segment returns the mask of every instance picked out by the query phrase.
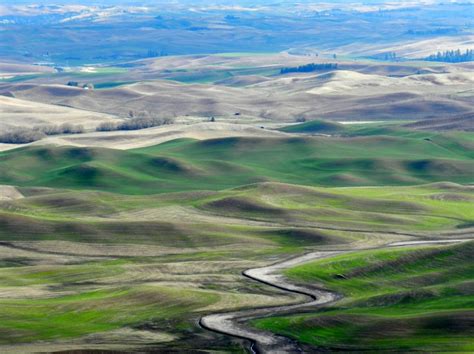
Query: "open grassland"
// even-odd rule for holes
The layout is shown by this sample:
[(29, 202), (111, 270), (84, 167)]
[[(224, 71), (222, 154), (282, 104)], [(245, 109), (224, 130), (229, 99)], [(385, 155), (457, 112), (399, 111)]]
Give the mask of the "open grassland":
[(0, 347), (2, 351), (34, 351), (39, 341), (49, 350), (61, 345), (79, 349), (118, 349), (174, 347), (181, 349), (198, 345), (203, 348), (232, 350), (234, 344), (225, 340), (218, 340), (209, 344), (209, 335), (195, 326), (200, 315), (207, 312), (284, 303), (298, 300), (296, 298), (262, 290), (240, 279), (238, 268), (257, 263), (218, 254), (202, 255), (198, 253), (177, 259), (171, 257), (123, 258), (104, 257), (95, 259), (60, 255), (50, 255), (35, 251), (25, 255), (22, 250), (9, 249), (9, 257), (2, 256), (10, 263), (0, 266), (0, 302), (1, 306)]
[[(20, 188), (0, 203), (0, 290), (2, 349), (31, 351), (39, 340), (46, 349), (63, 348), (102, 349), (172, 348), (183, 350), (197, 347), (218, 350), (239, 350), (240, 342), (220, 337), (209, 342), (213, 335), (199, 329), (195, 323), (201, 315), (211, 312), (227, 311), (302, 301), (299, 296), (289, 296), (260, 284), (253, 283), (241, 277), (241, 270), (266, 264), (291, 254), (298, 254), (310, 249), (365, 248), (408, 238), (394, 232), (415, 231), (421, 237), (435, 237), (440, 229), (453, 230), (460, 224), (469, 224), (474, 218), (466, 203), (472, 199), (472, 188), (451, 184), (439, 184), (416, 187), (398, 187), (389, 191), (383, 188), (315, 188), (274, 183), (262, 183), (219, 192), (186, 192), (145, 196), (134, 196), (91, 191), (61, 190), (42, 188)], [(392, 258), (402, 252), (397, 250), (392, 257), (388, 251), (381, 255)]]
[[(423, 138), (427, 140), (440, 135), (435, 129), (438, 124), (445, 124), (444, 127), (448, 130), (452, 129), (452, 132), (443, 134), (455, 139), (458, 137), (469, 139), (473, 135), (469, 133), (474, 127), (472, 123), (472, 114), (467, 114), (456, 117), (445, 118), (444, 120), (433, 119), (414, 123), (390, 121), (374, 122), (366, 122), (363, 124), (349, 124), (343, 124), (335, 122), (318, 119), (296, 124), (284, 126), (278, 130), (283, 132), (303, 134), (351, 137), (364, 136), (389, 136), (411, 138)], [(450, 123), (454, 128), (450, 128)]]
[[(38, 217), (36, 226), (27, 223), (16, 224), (7, 218), (2, 221), (2, 231), (0, 249), (0, 298), (2, 323), (0, 327), (2, 351), (35, 351), (40, 340), (47, 351), (56, 348), (99, 349), (173, 348), (183, 350), (196, 347), (227, 351), (240, 348), (237, 343), (221, 337), (217, 338), (197, 327), (196, 323), (201, 315), (211, 312), (282, 304), (301, 300), (244, 280), (241, 276), (242, 269), (261, 265), (289, 252), (300, 252), (301, 242), (293, 243), (291, 232), (280, 232), (280, 228), (261, 227), (243, 236), (235, 236), (245, 225), (227, 229), (222, 234), (211, 236), (192, 234), (193, 230), (200, 229), (211, 232), (212, 224), (184, 225), (181, 236), (150, 224), (144, 239), (137, 222), (123, 220), (107, 238), (103, 231), (97, 230), (91, 234), (86, 221), (74, 223), (56, 220), (55, 224), (62, 230), (45, 230)], [(340, 238), (336, 237), (332, 241), (329, 232), (325, 239), (317, 238), (302, 243), (307, 245), (337, 243)], [(47, 236), (51, 242), (40, 241)]]
[[(423, 61), (438, 50), (472, 49), (470, 4), (379, 0), (355, 4), (340, 0), (333, 4), (245, 2), (242, 6), (179, 2), (171, 4), (110, 5), (22, 5), (26, 0), (8, 0), (0, 7), (1, 51), (3, 57), (39, 65), (0, 63), (0, 133), (30, 129), (53, 133), (27, 145), (0, 144), (0, 353), (56, 352), (69, 353), (137, 352), (180, 353), (241, 353), (266, 348), (258, 338), (275, 336), (278, 352), (301, 346), (304, 351), (393, 352), (474, 352), (474, 139), (473, 128), (474, 81), (472, 64)], [(96, 131), (101, 123), (119, 123), (135, 116), (175, 123), (133, 131)], [(66, 123), (83, 125), (84, 132), (70, 135), (71, 130), (55, 128)]]
[(474, 311), (473, 269), (472, 257), (474, 243), (455, 246), (405, 249), (373, 250), (339, 256), (302, 265), (287, 271), (286, 275), (295, 281), (303, 282), (327, 288), (344, 295), (343, 299), (316, 312), (284, 317), (259, 319), (253, 323), (259, 328), (270, 330), (282, 335), (289, 336), (307, 345), (308, 350), (318, 348), (324, 350), (363, 350), (370, 351), (387, 350), (404, 351), (419, 350), (431, 352), (444, 351), (472, 351), (474, 347), (473, 337)]
[(129, 194), (156, 193), (189, 190), (218, 190), (256, 182), (271, 181), (309, 185), (338, 186), (389, 185), (409, 185), (442, 181), (461, 183), (471, 183), (474, 171), (472, 139), (456, 136), (433, 134), (430, 138), (420, 137), (379, 136), (368, 136), (349, 138), (303, 137), (277, 138), (226, 138), (201, 141), (183, 139), (141, 149), (124, 151), (99, 148), (81, 148), (42, 146), (33, 146), (0, 153), (0, 161), (5, 168), (0, 172), (0, 183), (23, 186), (43, 186), (101, 190)]
[[(337, 230), (388, 231), (442, 231), (456, 229), (461, 230), (473, 227), (474, 215), (471, 207), (474, 199), (474, 188), (451, 184), (434, 184), (415, 187), (319, 188), (315, 188), (276, 183), (262, 183), (218, 192), (191, 192), (144, 196), (131, 196), (97, 192), (66, 191), (47, 189), (38, 191), (25, 188), (21, 189), (26, 198), (5, 201), (0, 204), (1, 235), (5, 241), (25, 241), (54, 240), (114, 243), (155, 244), (177, 250), (192, 247), (226, 247), (230, 245), (244, 247), (248, 239), (263, 246), (279, 242), (290, 245), (296, 237), (301, 245), (310, 245), (314, 242), (328, 242), (338, 235)], [(316, 227), (333, 229), (319, 232), (312, 231)], [(345, 238), (351, 238), (350, 234), (341, 235), (340, 243)]]
[[(408, 132), (397, 127), (387, 127), (387, 135), (379, 135), (381, 127), (347, 127), (355, 136), (322, 137), (296, 136), (223, 138), (207, 140), (177, 139), (161, 144), (133, 150), (62, 146), (31, 146), (0, 153), (0, 182), (9, 185), (0, 187), (0, 352), (29, 352), (63, 350), (161, 350), (188, 351), (194, 349), (242, 352), (245, 342), (206, 331), (196, 324), (206, 314), (302, 302), (303, 296), (285, 293), (242, 277), (242, 271), (313, 250), (362, 250), (357, 253), (326, 260), (322, 269), (317, 262), (288, 271), (291, 281), (319, 283), (346, 295), (345, 300), (321, 313), (258, 321), (257, 326), (294, 337), (307, 345), (321, 345), (319, 332), (330, 334), (322, 346), (341, 349), (341, 341), (355, 333), (370, 333), (378, 325), (401, 337), (399, 349), (420, 348), (471, 349), (464, 324), (472, 320), (464, 294), (470, 291), (468, 277), (473, 275), (465, 254), (473, 252), (471, 243), (464, 246), (361, 251), (396, 241), (469, 237), (474, 226), (473, 199), (473, 142), (471, 133), (450, 133)], [(390, 342), (368, 336), (357, 344), (367, 348), (392, 348)], [(428, 340), (441, 325), (449, 329), (449, 334), (429, 344)], [(408, 334), (400, 334), (397, 328), (405, 317), (413, 320)], [(459, 347), (444, 344), (458, 337)], [(320, 327), (312, 324), (328, 319)], [(358, 325), (349, 324), (356, 317)]]
[(67, 295), (42, 299), (1, 299), (2, 313), (2, 323), (0, 330), (2, 336), (1, 344), (5, 344), (77, 337), (95, 333), (109, 331), (152, 318), (157, 321), (165, 319), (169, 321), (178, 318), (191, 311), (215, 302), (217, 296), (201, 291), (196, 291), (174, 288), (167, 286), (148, 286), (144, 285), (131, 288), (85, 291), (77, 295)]
[(382, 187), (338, 188), (313, 188), (280, 184), (265, 183), (226, 191), (210, 197), (197, 205), (201, 208), (221, 215), (237, 217), (246, 216), (255, 220), (276, 222), (284, 220), (295, 225), (322, 226), (335, 226), (348, 229), (383, 230), (403, 230), (410, 231), (435, 230), (439, 231), (455, 228), (470, 228), (474, 219), (472, 208), (474, 189), (453, 184), (437, 184), (414, 187), (392, 187), (388, 189)]
[[(450, 233), (468, 231), (474, 219), (470, 206), (474, 197), (472, 188), (451, 183), (386, 189), (382, 187), (318, 188), (277, 183), (260, 183), (216, 192), (186, 192), (151, 195), (130, 195), (84, 190), (62, 190), (36, 187), (8, 188), (8, 196), (0, 204), (0, 290), (2, 350), (31, 351), (40, 340), (46, 351), (56, 348), (108, 349), (143, 348), (186, 350), (197, 346), (214, 350), (240, 350), (240, 342), (205, 332), (195, 325), (199, 317), (206, 313), (268, 306), (303, 301), (298, 295), (289, 296), (241, 277), (241, 270), (264, 265), (289, 255), (313, 249), (361, 249), (408, 238), (407, 233), (423, 238), (449, 237)], [(363, 258), (362, 264), (387, 258), (391, 260), (406, 253), (402, 250), (390, 250)], [(369, 296), (380, 295), (381, 291), (375, 289)]]

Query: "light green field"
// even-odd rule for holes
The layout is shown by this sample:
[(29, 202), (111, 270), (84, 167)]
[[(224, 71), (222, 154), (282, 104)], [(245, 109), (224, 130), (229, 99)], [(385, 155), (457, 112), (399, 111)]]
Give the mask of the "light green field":
[[(76, 349), (178, 350), (243, 351), (247, 343), (203, 330), (196, 323), (205, 314), (299, 302), (303, 299), (243, 278), (242, 271), (312, 250), (359, 249), (377, 247), (409, 237), (440, 238), (452, 232), (466, 236), (474, 225), (473, 153), (470, 133), (434, 134), (395, 129), (374, 127), (349, 127), (354, 137), (233, 138), (206, 140), (181, 139), (146, 148), (131, 150), (43, 146), (31, 146), (0, 153), (0, 183), (14, 185), (23, 198), (0, 200), (0, 350), (34, 348), (40, 343), (45, 351), (52, 351), (60, 345)], [(309, 348), (341, 349), (454, 350), (472, 350), (468, 325), (472, 322), (472, 269), (469, 256), (472, 244), (460, 246), (363, 251), (297, 267), (285, 274), (295, 282), (316, 283), (344, 294), (344, 300), (315, 313), (257, 320), (254, 325), (297, 339)], [(398, 331), (408, 317), (410, 325), (408, 333)], [(378, 328), (387, 328), (378, 336), (370, 335)], [(440, 336), (441, 328), (448, 328), (448, 332)]]
[(409, 129), (403, 125), (411, 122), (407, 121), (394, 121), (396, 120), (377, 122), (369, 122), (361, 124), (341, 124), (341, 123), (317, 119), (302, 123), (286, 126), (280, 129), (284, 132), (306, 134), (323, 134), (346, 137), (379, 136), (390, 136), (394, 137), (430, 141), (434, 141), (438, 142), (444, 138), (452, 141), (456, 141), (460, 142), (464, 141), (468, 142), (473, 140), (474, 134), (467, 132), (460, 131), (444, 132), (443, 133), (437, 132)]
[[(451, 184), (434, 184), (412, 187), (392, 187), (388, 189), (381, 187), (317, 188), (275, 183), (262, 183), (218, 192), (193, 192), (145, 196), (131, 196), (97, 192), (58, 191), (52, 190), (7, 204), (2, 215), (12, 219), (2, 232), (5, 237), (9, 237), (9, 225), (13, 228), (24, 224), (25, 237), (30, 237), (27, 232), (30, 227), (35, 230), (34, 237), (46, 236), (60, 229), (63, 223), (67, 223), (71, 232), (61, 233), (63, 238), (74, 237), (76, 230), (81, 229), (83, 238), (97, 234), (106, 239), (113, 234), (115, 242), (122, 242), (119, 234), (126, 235), (129, 230), (122, 227), (122, 219), (132, 223), (134, 218), (148, 217), (147, 210), (158, 216), (144, 224), (136, 221), (134, 226), (136, 243), (141, 240), (137, 235), (143, 235), (143, 240), (150, 239), (160, 240), (159, 233), (165, 230), (175, 236), (170, 244), (187, 235), (203, 236), (200, 230), (189, 230), (183, 227), (173, 229), (160, 216), (161, 209), (172, 214), (186, 211), (190, 213), (188, 221), (198, 223), (206, 216), (232, 218), (237, 222), (210, 226), (204, 232), (209, 236), (227, 234), (227, 240), (237, 237), (258, 234), (258, 226), (241, 228), (236, 220), (250, 220), (272, 223), (284, 222), (299, 227), (334, 226), (343, 229), (417, 231), (432, 230), (436, 231), (467, 228), (473, 225), (474, 213), (472, 206), (474, 195), (474, 188)], [(23, 192), (28, 195), (29, 189), (24, 187)], [(217, 240), (209, 240), (210, 245)]]
[(73, 338), (90, 334), (109, 331), (148, 320), (158, 321), (166, 319), (168, 321), (181, 321), (190, 312), (218, 301), (218, 296), (208, 292), (196, 291), (189, 289), (142, 285), (138, 286), (98, 290), (86, 291), (76, 295), (69, 295), (33, 300), (0, 300), (2, 322), (0, 326), (1, 339), (0, 344), (10, 344), (15, 343)]
[(117, 67), (109, 66), (111, 67), (98, 67), (92, 66), (93, 70), (89, 72), (85, 71), (77, 71), (67, 74), (82, 77), (103, 76), (112, 75), (116, 75), (125, 73), (129, 72), (127, 68)]
[(13, 83), (25, 81), (40, 78), (45, 76), (49, 74), (31, 74), (27, 75), (17, 75), (13, 77), (9, 78), (2, 78), (0, 79), (0, 83), (4, 82), (7, 83)]
[[(205, 339), (194, 323), (200, 315), (214, 311), (245, 308), (292, 301), (263, 286), (246, 281), (240, 274), (243, 269), (258, 266), (273, 259), (303, 252), (310, 249), (358, 248), (383, 244), (401, 238), (389, 232), (419, 232), (449, 230), (472, 225), (474, 218), (471, 206), (474, 192), (471, 188), (453, 184), (436, 184), (412, 187), (315, 188), (277, 183), (261, 183), (218, 192), (186, 192), (145, 196), (136, 196), (90, 191), (20, 188), (26, 198), (0, 203), (0, 257), (0, 292), (2, 344), (29, 343), (75, 339), (81, 341), (96, 333), (108, 338), (117, 330), (125, 328), (140, 328), (153, 324), (154, 328), (177, 340), (181, 350), (195, 341), (204, 343)], [(300, 267), (287, 273), (297, 281), (324, 282), (335, 272), (344, 273), (339, 263), (345, 267), (366, 266), (380, 261), (397, 259), (409, 251), (391, 250), (345, 257)], [(375, 273), (372, 278), (335, 289), (341, 292), (357, 290), (357, 301), (384, 295), (388, 291), (399, 290), (396, 283), (382, 289), (375, 286), (368, 294), (369, 284), (381, 274)], [(213, 348), (231, 348), (233, 344), (219, 342)], [(314, 273), (313, 269), (324, 269), (323, 273)], [(335, 279), (329, 286), (341, 284)], [(67, 325), (73, 316), (74, 324)]]

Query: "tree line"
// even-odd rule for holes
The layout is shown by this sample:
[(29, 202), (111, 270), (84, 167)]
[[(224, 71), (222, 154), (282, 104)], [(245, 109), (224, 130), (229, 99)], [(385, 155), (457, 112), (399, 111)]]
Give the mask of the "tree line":
[(439, 51), (435, 54), (433, 54), (425, 58), (425, 60), (430, 61), (434, 61), (454, 63), (474, 61), (474, 49), (469, 49), (463, 52), (459, 49), (456, 50), (453, 50), (441, 52)]
[[(83, 126), (69, 123), (65, 123), (60, 125), (40, 125), (29, 128), (25, 127), (14, 127), (0, 134), (0, 143), (13, 144), (25, 144), (40, 140), (50, 135), (69, 134), (80, 134), (86, 132)], [(162, 118), (150, 117), (150, 113), (146, 112), (137, 112), (129, 111), (127, 119), (119, 122), (109, 121), (101, 123), (96, 127), (96, 131), (100, 131), (137, 130), (149, 128), (174, 123), (174, 118)]]
[(79, 134), (84, 132), (84, 127), (81, 125), (76, 125), (68, 123), (66, 123), (59, 125), (41, 125), (30, 128), (19, 127), (17, 128), (12, 128), (0, 135), (0, 143), (13, 144), (24, 144), (33, 142), (44, 138), (49, 135), (70, 134)]
[(333, 70), (337, 70), (338, 68), (338, 64), (336, 63), (325, 63), (321, 64), (311, 63), (309, 64), (303, 65), (295, 67), (284, 67), (280, 69), (280, 74), (284, 74), (296, 72), (311, 72), (318, 71)]
[(105, 131), (128, 130), (137, 130), (149, 128), (173, 123), (173, 118), (163, 118), (141, 117), (137, 118), (130, 118), (122, 122), (104, 122), (97, 126), (96, 131)]

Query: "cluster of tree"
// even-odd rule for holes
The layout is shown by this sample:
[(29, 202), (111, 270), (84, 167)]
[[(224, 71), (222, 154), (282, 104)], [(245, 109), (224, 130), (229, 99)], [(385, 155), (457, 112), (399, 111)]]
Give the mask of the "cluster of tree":
[(434, 61), (454, 63), (474, 61), (474, 49), (467, 50), (463, 52), (459, 49), (454, 50), (436, 53), (425, 58), (425, 60), (430, 61)]
[(0, 143), (11, 144), (23, 144), (30, 143), (35, 141), (40, 140), (46, 136), (45, 134), (39, 131), (31, 129), (25, 128), (16, 128), (8, 131), (4, 133), (0, 134)]
[(163, 118), (141, 117), (131, 118), (119, 123), (115, 122), (104, 122), (97, 126), (96, 131), (105, 131), (128, 130), (137, 130), (149, 128), (173, 123), (173, 118)]
[(201, 26), (192, 26), (187, 28), (186, 29), (186, 30), (191, 31), (206, 31), (211, 29), (209, 27)]
[(37, 126), (30, 128), (13, 128), (0, 135), (0, 143), (15, 144), (24, 144), (33, 142), (44, 138), (49, 135), (68, 134), (79, 134), (84, 132), (84, 127), (81, 125), (75, 125), (67, 123), (60, 125), (43, 125)]
[(147, 58), (151, 58), (158, 57), (167, 56), (166, 52), (162, 51), (164, 50), (159, 51), (157, 50), (149, 49), (146, 54), (145, 57)]
[(224, 19), (227, 21), (232, 21), (239, 20), (240, 18), (236, 16), (232, 15), (226, 15)]
[(406, 34), (411, 35), (442, 35), (455, 34), (459, 33), (459, 30), (455, 28), (434, 28), (436, 29), (424, 30), (415, 30), (411, 29), (406, 32)]
[(284, 74), (296, 72), (309, 72), (318, 71), (333, 70), (337, 70), (339, 64), (335, 63), (327, 63), (319, 64), (311, 63), (309, 64), (308, 64), (296, 67), (286, 67), (282, 68), (281, 67), (280, 74)]
[(391, 61), (397, 61), (398, 59), (398, 58), (395, 52), (383, 52), (385, 53), (380, 53), (372, 55), (371, 58), (378, 60)]
[(81, 125), (75, 125), (68, 123), (63, 123), (65, 124), (57, 125), (42, 125), (34, 127), (33, 130), (41, 132), (47, 135), (70, 134), (79, 134), (84, 132), (84, 127)]

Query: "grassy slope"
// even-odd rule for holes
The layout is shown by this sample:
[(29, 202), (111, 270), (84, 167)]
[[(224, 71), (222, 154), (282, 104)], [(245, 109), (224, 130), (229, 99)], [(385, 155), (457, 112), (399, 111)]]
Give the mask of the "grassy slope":
[[(245, 281), (240, 275), (242, 268), (254, 266), (267, 257), (274, 257), (280, 253), (301, 252), (303, 247), (343, 242), (343, 237), (333, 237), (331, 232), (316, 234), (304, 233), (305, 239), (295, 239), (299, 234), (284, 227), (262, 227), (248, 226), (245, 219), (234, 225), (221, 224), (212, 220), (207, 222), (192, 219), (192, 215), (186, 215), (185, 220), (169, 220), (158, 211), (175, 206), (182, 208), (206, 200), (210, 193), (183, 193), (148, 196), (132, 196), (86, 191), (41, 190), (22, 188), (26, 198), (13, 201), (0, 202), (0, 240), (10, 242), (26, 241), (34, 250), (37, 241), (51, 240), (68, 241), (67, 245), (60, 243), (50, 246), (43, 252), (25, 252), (0, 246), (0, 320), (0, 344), (34, 343), (38, 341), (77, 340), (91, 334), (107, 337), (109, 332), (121, 328), (151, 328), (177, 338), (170, 346), (176, 346), (179, 352), (193, 347), (230, 350), (229, 343), (210, 343), (195, 324), (198, 317), (204, 313), (264, 305), (276, 299), (268, 296), (269, 292)], [(93, 260), (70, 256), (85, 246), (97, 251), (103, 249), (110, 259)], [(170, 247), (165, 255), (153, 254), (146, 256), (132, 252), (134, 248), (144, 244), (149, 247)], [(129, 257), (114, 259), (115, 247), (129, 251)], [(144, 220), (136, 221), (133, 212), (153, 212)], [(66, 253), (58, 256), (43, 253), (49, 251)], [(126, 337), (121, 344), (129, 344)], [(187, 254), (172, 254), (183, 251)]]
[[(136, 344), (138, 338), (122, 336), (114, 339), (113, 331), (121, 328), (143, 330), (145, 334), (163, 334), (175, 340), (174, 344), (166, 344), (168, 348), (175, 345), (177, 351), (193, 348), (231, 349), (229, 342), (222, 344), (217, 340), (210, 344), (205, 333), (195, 325), (199, 316), (210, 311), (209, 306), (218, 311), (248, 307), (256, 304), (263, 305), (275, 299), (262, 295), (262, 291), (242, 281), (239, 268), (246, 264), (246, 253), (241, 253), (238, 259), (228, 255), (221, 255), (217, 252), (198, 253), (187, 255), (159, 257), (91, 260), (70, 257), (58, 262), (58, 258), (43, 258), (40, 265), (35, 258), (26, 260), (24, 264), (0, 266), (0, 350), (4, 351), (1, 345), (34, 343), (45, 344), (49, 342), (75, 340), (69, 344), (72, 349), (81, 345), (81, 337), (91, 335), (96, 337), (87, 337), (86, 343), (100, 345), (114, 342), (122, 345), (121, 350), (127, 350), (127, 346)], [(137, 344), (157, 346), (160, 342), (147, 339)], [(277, 302), (288, 299), (276, 298)], [(14, 260), (13, 250), (9, 256)], [(20, 351), (27, 351), (25, 346)]]
[(64, 339), (116, 329), (127, 325), (131, 325), (152, 319), (156, 321), (162, 320), (173, 321), (183, 320), (189, 312), (213, 303), (218, 300), (218, 296), (212, 293), (188, 289), (159, 286), (136, 285), (132, 287), (86, 291), (79, 294), (61, 296), (43, 299), (4, 299), (0, 300), (1, 311), (0, 338), (0, 344), (6, 344), (41, 340)]
[[(380, 230), (417, 231), (463, 228), (474, 225), (474, 212), (471, 207), (474, 200), (474, 188), (451, 184), (437, 184), (413, 187), (393, 187), (316, 188), (276, 183), (261, 183), (218, 192), (197, 193), (189, 192), (148, 196), (133, 196), (96, 192), (60, 191), (52, 190), (0, 205), (0, 235), (3, 240), (43, 240), (58, 239), (74, 241), (78, 238), (89, 242), (159, 244), (167, 247), (192, 245), (213, 246), (241, 243), (250, 238), (261, 245), (275, 241), (285, 243), (295, 241), (286, 231), (296, 227), (304, 230), (318, 225), (367, 230)], [(322, 234), (306, 231), (306, 236), (300, 240), (302, 245), (323, 240)], [(248, 224), (248, 219), (283, 225), (279, 228)], [(170, 212), (188, 215), (184, 221), (179, 217), (169, 219)], [(226, 224), (223, 218), (231, 217), (234, 224)], [(203, 229), (198, 226), (203, 223), (207, 226)], [(23, 188), (24, 193), (28, 194), (28, 189)]]
[(246, 217), (262, 221), (279, 222), (283, 220), (294, 225), (303, 225), (311, 222), (320, 225), (373, 230), (439, 230), (472, 226), (474, 219), (472, 204), (474, 200), (474, 188), (437, 184), (413, 187), (393, 187), (389, 189), (382, 187), (324, 188), (316, 188), (266, 183), (228, 190), (196, 202), (195, 205), (205, 210), (209, 210), (220, 215), (236, 217)]
[(323, 120), (311, 120), (303, 123), (292, 125), (287, 126), (280, 129), (281, 131), (291, 133), (309, 133), (330, 134), (328, 135), (336, 134), (340, 135), (348, 131), (348, 128), (342, 124)]
[(286, 126), (278, 130), (285, 132), (305, 134), (323, 134), (348, 137), (375, 136), (388, 136), (418, 139), (424, 139), (439, 138), (440, 135), (448, 137), (455, 140), (472, 140), (473, 134), (459, 131), (445, 132), (441, 134), (437, 132), (427, 130), (423, 131), (408, 128), (404, 126), (405, 121), (399, 122), (395, 121), (383, 122), (375, 122), (360, 124), (343, 124), (325, 120), (317, 119), (302, 123)]
[[(15, 298), (3, 297), (0, 301), (0, 344), (72, 338), (127, 327), (153, 326), (178, 338), (177, 349), (210, 346), (195, 327), (195, 319), (211, 305), (214, 311), (228, 310), (269, 303), (257, 297), (265, 290), (242, 281), (240, 271), (281, 253), (302, 252), (305, 247), (333, 247), (346, 242), (369, 242), (375, 235), (314, 229), (314, 225), (320, 225), (381, 230), (440, 230), (473, 225), (472, 189), (454, 184), (443, 184), (413, 187), (316, 188), (276, 183), (243, 184), (271, 180), (299, 184), (336, 186), (340, 185), (407, 184), (445, 180), (460, 182), (472, 182), (472, 136), (430, 136), (413, 136), (340, 139), (323, 138), (179, 140), (144, 149), (125, 151), (91, 148), (53, 147), (28, 147), (0, 154), (0, 183), (19, 185), (27, 198), (0, 203), (0, 240), (29, 242), (49, 240), (70, 241), (70, 245), (58, 244), (57, 250), (67, 251), (63, 261), (41, 252), (19, 256), (11, 248), (0, 264), (0, 292), (15, 292)], [(110, 247), (132, 250), (134, 246), (169, 247), (187, 254), (92, 261), (67, 255), (83, 244), (99, 249), (98, 243)], [(74, 189), (39, 191), (29, 186), (43, 186)], [(200, 191), (153, 195), (149, 194), (190, 190)], [(232, 224), (222, 223), (221, 217), (232, 217)], [(249, 220), (265, 221), (265, 225), (250, 224)]]
[(130, 194), (141, 194), (188, 190), (217, 190), (262, 181), (275, 181), (298, 184), (333, 186), (368, 185), (398, 185), (417, 184), (439, 181), (450, 181), (460, 183), (470, 183), (474, 174), (472, 140), (439, 135), (429, 139), (379, 136), (375, 137), (341, 138), (230, 138), (201, 141), (179, 140), (147, 148), (130, 151), (123, 151), (93, 148), (45, 147), (29, 147), (1, 153), (0, 162), (3, 168), (0, 174), (0, 183), (28, 186), (45, 186), (102, 190)]
[[(178, 255), (139, 257), (95, 261), (73, 258), (64, 264), (38, 262), (38, 254), (30, 258), (20, 258), (13, 253), (0, 264), (0, 291), (15, 291), (19, 299), (0, 298), (2, 344), (74, 338), (125, 327), (138, 327), (151, 323), (159, 330), (179, 337), (181, 345), (190, 333), (195, 333), (194, 320), (209, 304), (220, 310), (252, 306), (261, 290), (249, 289), (250, 285), (240, 278), (240, 269), (255, 266), (255, 261), (282, 253), (303, 252), (304, 247), (335, 247), (341, 243), (356, 241), (371, 236), (325, 230), (315, 230), (308, 226), (308, 222), (315, 221), (337, 226), (345, 225), (369, 228), (430, 229), (451, 228), (474, 219), (468, 204), (473, 192), (470, 188), (452, 184), (392, 188), (316, 188), (274, 183), (263, 183), (217, 192), (190, 192), (144, 196), (134, 196), (88, 191), (41, 190), (21, 188), (27, 198), (0, 203), (0, 241), (26, 241), (57, 240), (74, 242), (73, 248), (55, 248), (56, 251), (74, 252), (81, 244), (131, 247), (139, 244), (187, 249), (190, 253)], [(171, 220), (159, 211), (175, 207), (190, 208), (184, 220)], [(205, 216), (229, 216), (240, 221), (232, 225), (221, 224), (212, 219), (208, 221), (193, 220), (194, 213)], [(266, 221), (269, 226), (249, 226), (248, 219)], [(136, 220), (134, 215), (154, 210), (144, 221)], [(236, 260), (237, 264), (224, 270), (223, 265)], [(160, 285), (159, 281), (165, 281), (166, 286)]]
[(433, 351), (472, 351), (474, 347), (473, 335), (474, 313), (474, 293), (472, 280), (474, 275), (472, 256), (474, 249), (474, 242), (469, 244), (445, 247), (409, 249), (373, 250), (339, 256), (299, 266), (287, 271), (287, 276), (297, 281), (321, 285), (345, 295), (344, 299), (316, 313), (264, 319), (255, 321), (256, 326), (295, 338), (306, 344), (328, 349), (387, 350), (408, 351), (412, 350)]

